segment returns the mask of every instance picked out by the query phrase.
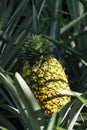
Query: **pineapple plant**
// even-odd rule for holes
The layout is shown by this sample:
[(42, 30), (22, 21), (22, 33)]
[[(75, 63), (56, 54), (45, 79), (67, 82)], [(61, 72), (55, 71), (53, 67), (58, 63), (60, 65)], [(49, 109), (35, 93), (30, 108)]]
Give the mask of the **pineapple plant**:
[(25, 80), (30, 87), (39, 103), (43, 111), (46, 115), (51, 115), (56, 112), (61, 110), (61, 109), (64, 105), (70, 101), (70, 96), (64, 95), (60, 95), (58, 92), (58, 90), (70, 90), (70, 89), (67, 77), (62, 66), (58, 60), (54, 57), (53, 52), (55, 46), (47, 39), (40, 35), (34, 35), (29, 39), (27, 40), (22, 48), (22, 58), (23, 62), (22, 75)]
[[(67, 1), (51, 0), (50, 2), (45, 0), (32, 0), (33, 6), (31, 5), (31, 1), (27, 0), (19, 0), (15, 2), (12, 0), (1, 0), (0, 3), (1, 10), (0, 13), (0, 100), (0, 129), (7, 129), (14, 130), (18, 129), (25, 130), (42, 130), (42, 128), (45, 130), (51, 130), (68, 129), (66, 130), (75, 129), (79, 129), (83, 130), (87, 129), (87, 111), (82, 111), (84, 104), (87, 108), (87, 93), (83, 93), (84, 87), (86, 91), (87, 71), (87, 56), (86, 58), (87, 50), (86, 38), (87, 30), (87, 7), (86, 9), (87, 2), (82, 0), (75, 1), (65, 0)], [(50, 50), (50, 46), (48, 46), (48, 42), (46, 38), (44, 44), (45, 45), (39, 44), (35, 44), (39, 42), (38, 41), (34, 43), (35, 45), (33, 47), (29, 47), (32, 42), (28, 41), (29, 45), (25, 45), (24, 50), (24, 64), (23, 64), (25, 71), (25, 76), (26, 82), (30, 85), (28, 86), (27, 86), (21, 76), (17, 72), (14, 76), (15, 71), (20, 71), (20, 67), (21, 63), (18, 56), (20, 48), (24, 44), (23, 42), (28, 34), (32, 32), (40, 33), (37, 31), (39, 31), (43, 34), (48, 34), (54, 43), (56, 40), (56, 44), (61, 43), (61, 37), (63, 43), (58, 46), (59, 52), (62, 53), (59, 47), (62, 46), (64, 51), (63, 52), (64, 55), (62, 55), (67, 65), (68, 71), (70, 73), (71, 89), (82, 92), (82, 95), (78, 95), (74, 92), (71, 96), (76, 96), (75, 100), (73, 100), (66, 105), (62, 109), (57, 106), (59, 112), (53, 114), (49, 124), (47, 124), (43, 114), (34, 96), (36, 96), (39, 102), (42, 107), (44, 112), (47, 113), (48, 109), (45, 107), (50, 105), (50, 109), (56, 108), (51, 106), (56, 103), (58, 106), (58, 99), (62, 101), (64, 95), (60, 95), (57, 90), (61, 89), (63, 81), (66, 84), (61, 78), (63, 76), (54, 71), (54, 68), (49, 70), (49, 66), (53, 67), (55, 63), (55, 68), (57, 67), (56, 62), (56, 60), (52, 54)], [(57, 82), (55, 78), (52, 79), (52, 76), (56, 74), (61, 77), (58, 78), (60, 82)], [(52, 105), (48, 104), (46, 106), (46, 102), (51, 100)], [(54, 83), (59, 84), (58, 89), (55, 88)], [(32, 87), (31, 88), (34, 93), (34, 95), (31, 92), (29, 86)], [(52, 65), (50, 62), (50, 58), (54, 64)], [(54, 101), (51, 99), (56, 99), (55, 103), (52, 103)], [(43, 68), (47, 65), (48, 69)], [(47, 95), (51, 94), (52, 98)], [(38, 99), (42, 96), (42, 100)], [(47, 96), (47, 100), (43, 98)], [(34, 69), (37, 67), (38, 71)], [(38, 79), (36, 83), (35, 78)], [(66, 59), (64, 56), (67, 54)], [(39, 24), (39, 29), (37, 28)], [(66, 94), (65, 98), (68, 96)], [(53, 95), (55, 92), (55, 96)], [(47, 33), (50, 32), (50, 34)]]

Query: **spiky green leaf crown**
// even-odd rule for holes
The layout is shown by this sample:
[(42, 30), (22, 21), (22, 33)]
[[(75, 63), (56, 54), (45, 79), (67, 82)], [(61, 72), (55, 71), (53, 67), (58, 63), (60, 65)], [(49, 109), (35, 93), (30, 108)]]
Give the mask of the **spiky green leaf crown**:
[(36, 62), (36, 61), (39, 62), (43, 59), (47, 59), (47, 57), (51, 56), (53, 51), (53, 45), (49, 43), (51, 42), (49, 40), (45, 38), (40, 35), (32, 35), (25, 43), (23, 47), (22, 48), (22, 52), (21, 50), (22, 56), (22, 58), (24, 62), (27, 61), (28, 61), (32, 64)]

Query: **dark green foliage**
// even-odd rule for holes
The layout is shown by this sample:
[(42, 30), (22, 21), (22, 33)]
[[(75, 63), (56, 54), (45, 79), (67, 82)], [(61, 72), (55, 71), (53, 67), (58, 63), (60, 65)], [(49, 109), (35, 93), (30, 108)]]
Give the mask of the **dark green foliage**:
[[(31, 105), (32, 100), (29, 94), (29, 98), (28, 98), (24, 88), (22, 91), (21, 88), (23, 87), (20, 82), (20, 86), (16, 79), (14, 75), (15, 72), (18, 71), (20, 72), (22, 65), (20, 58), (20, 52), (21, 48), (25, 43), (24, 41), (32, 35), (30, 34), (40, 34), (44, 37), (48, 39), (55, 44), (54, 54), (61, 62), (64, 67), (67, 73), (71, 88), (71, 89), (82, 93), (84, 98), (83, 99), (80, 95), (80, 99), (76, 94), (73, 100), (62, 109), (61, 112), (53, 116), (51, 122), (47, 128), (47, 130), (57, 130), (68, 129), (72, 126), (72, 129), (82, 130), (87, 128), (86, 126), (87, 116), (84, 116), (87, 114), (86, 103), (87, 93), (83, 94), (87, 89), (87, 84), (86, 86), (87, 78), (87, 22), (87, 1), (85, 0), (28, 0), (0, 0), (0, 111), (1, 109), (0, 118), (0, 129), (2, 125), (3, 126), (12, 130), (21, 129), (12, 121), (8, 120), (7, 116), (14, 116), (9, 119), (13, 119), (15, 115), (17, 119), (22, 125), (24, 130), (37, 130), (41, 124), (36, 125), (37, 129), (34, 128), (31, 122), (33, 119), (35, 124), (34, 114), (38, 117), (38, 114), (33, 113), (36, 109), (36, 106), (32, 108), (27, 105), (27, 101)], [(28, 117), (23, 110), (21, 102), (25, 105), (28, 112)], [(45, 119), (42, 113), (41, 115), (42, 121), (39, 123), (45, 124)], [(31, 109), (33, 114), (29, 116), (29, 112)], [(24, 99), (18, 98), (23, 96), (24, 94)], [(21, 111), (22, 115), (17, 112)], [(85, 109), (82, 108), (85, 104)], [(64, 118), (64, 116), (67, 111), (67, 114)], [(31, 121), (30, 118), (28, 118), (31, 117)], [(27, 96), (27, 100), (26, 99)]]

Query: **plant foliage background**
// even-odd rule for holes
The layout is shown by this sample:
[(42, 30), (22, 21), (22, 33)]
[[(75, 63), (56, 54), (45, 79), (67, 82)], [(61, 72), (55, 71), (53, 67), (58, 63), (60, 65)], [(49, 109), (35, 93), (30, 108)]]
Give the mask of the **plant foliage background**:
[[(81, 130), (87, 128), (87, 108), (86, 110), (87, 104), (87, 92), (86, 94), (87, 86), (87, 42), (86, 44), (87, 38), (87, 1), (85, 0), (27, 0), (0, 0), (0, 128), (3, 130), (15, 130), (19, 129), (28, 130), (37, 130), (41, 129), (52, 130), (63, 130), (67, 129), (70, 130), (74, 129)], [(73, 91), (79, 92), (82, 95), (78, 95), (78, 93), (72, 92), (72, 101), (63, 108), (59, 113), (55, 113), (51, 118), (51, 120), (46, 118), (42, 112), (40, 107), (28, 86), (22, 78), (19, 73), (22, 66), (20, 56), (20, 50), (25, 40), (28, 36), (32, 34), (41, 34), (55, 44), (56, 46), (54, 53), (55, 57), (60, 60), (62, 65), (63, 65), (68, 76), (69, 81), (71, 89)], [(33, 99), (34, 103), (31, 103)]]

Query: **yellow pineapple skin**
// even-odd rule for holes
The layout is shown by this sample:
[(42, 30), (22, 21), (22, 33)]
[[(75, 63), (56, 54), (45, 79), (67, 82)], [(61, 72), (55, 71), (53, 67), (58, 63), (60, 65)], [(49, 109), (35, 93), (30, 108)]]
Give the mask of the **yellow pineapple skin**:
[(65, 95), (67, 96), (60, 95), (58, 94), (58, 90), (70, 90), (70, 89), (67, 77), (65, 73), (63, 68), (60, 63), (56, 58), (52, 57), (50, 57), (45, 61), (41, 63), (38, 63), (34, 65), (30, 68), (29, 63), (30, 62), (26, 61), (23, 68), (22, 75), (25, 80), (27, 83), (31, 88), (41, 107), (43, 111), (46, 115), (50, 115), (56, 112), (60, 111), (63, 106), (70, 101), (70, 96)]

